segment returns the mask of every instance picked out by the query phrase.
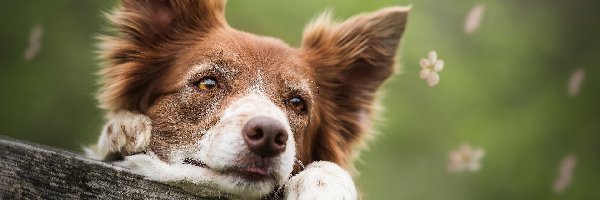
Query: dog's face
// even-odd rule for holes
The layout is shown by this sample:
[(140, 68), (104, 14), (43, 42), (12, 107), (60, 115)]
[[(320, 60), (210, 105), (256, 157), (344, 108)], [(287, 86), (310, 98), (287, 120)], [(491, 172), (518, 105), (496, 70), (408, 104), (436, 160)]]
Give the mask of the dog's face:
[(225, 29), (208, 33), (200, 40), (182, 50), (165, 73), (163, 83), (156, 85), (161, 93), (147, 109), (146, 113), (152, 120), (153, 127), (150, 148), (162, 160), (172, 163), (186, 163), (197, 166), (199, 170), (209, 170), (216, 173), (214, 178), (225, 185), (249, 186), (257, 183), (265, 187), (246, 187), (267, 191), (287, 180), (293, 168), (296, 152), (296, 144), (301, 144), (311, 115), (311, 104), (317, 90), (314, 81), (314, 73), (306, 62), (301, 59), (296, 51), (279, 41)]
[[(120, 33), (116, 36), (105, 36), (101, 45), (102, 56), (107, 62), (103, 72), (103, 89), (100, 95), (103, 107), (111, 111), (128, 110), (144, 113), (153, 121), (149, 150), (165, 163), (190, 165), (206, 174), (205, 179), (231, 192), (254, 193), (260, 197), (285, 182), (294, 169), (296, 161), (306, 163), (318, 160), (332, 161), (344, 167), (350, 167), (355, 146), (363, 141), (369, 127), (375, 93), (381, 84), (393, 71), (394, 56), (404, 29), (408, 10), (403, 8), (388, 8), (371, 14), (361, 15), (340, 24), (332, 23), (326, 14), (316, 20), (305, 32), (302, 47), (295, 50), (279, 40), (238, 31), (228, 26), (223, 15), (225, 1), (218, 0), (180, 0), (166, 1), (124, 0), (121, 6), (110, 17)], [(126, 155), (136, 152), (120, 152)]]

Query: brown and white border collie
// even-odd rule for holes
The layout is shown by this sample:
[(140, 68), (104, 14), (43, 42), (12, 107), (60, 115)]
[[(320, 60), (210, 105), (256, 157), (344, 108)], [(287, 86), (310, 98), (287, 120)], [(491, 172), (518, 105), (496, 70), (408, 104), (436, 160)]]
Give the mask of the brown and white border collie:
[(99, 99), (102, 108), (107, 110), (107, 121), (97, 144), (87, 151), (94, 158), (106, 160), (114, 154), (121, 158), (116, 163), (150, 179), (179, 185), (189, 190), (202, 187), (211, 188), (230, 198), (257, 199), (279, 192), (286, 199), (358, 199), (358, 194), (349, 173), (357, 150), (369, 135), (377, 90), (393, 72), (396, 52), (405, 28), (409, 7), (391, 7), (353, 17), (341, 23), (333, 22), (327, 11), (305, 28), (301, 47), (293, 48), (280, 40), (239, 31), (229, 26), (224, 17), (225, 0), (122, 0), (114, 12), (107, 15), (116, 33), (101, 37), (100, 52), (103, 62)]

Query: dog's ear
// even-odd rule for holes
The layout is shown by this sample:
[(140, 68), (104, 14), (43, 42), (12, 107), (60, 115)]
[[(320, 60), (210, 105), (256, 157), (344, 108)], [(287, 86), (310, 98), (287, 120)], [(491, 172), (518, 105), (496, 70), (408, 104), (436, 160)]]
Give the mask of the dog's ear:
[(120, 5), (114, 12), (106, 14), (116, 33), (109, 36), (105, 35), (100, 37), (99, 51), (101, 59), (105, 62), (103, 68), (100, 73), (102, 88), (98, 97), (103, 108), (114, 111), (122, 109), (136, 111), (142, 111), (149, 106), (154, 95), (152, 90), (157, 83), (159, 74), (164, 73), (179, 47), (183, 42), (177, 40), (187, 37), (199, 38), (201, 34), (217, 28), (228, 27), (224, 17), (225, 0), (122, 0)]
[(405, 28), (409, 9), (404, 7), (390, 7), (375, 12), (357, 16), (340, 23), (332, 22), (328, 11), (319, 17), (305, 29), (301, 50), (301, 55), (315, 68), (319, 95), (315, 116), (311, 123), (317, 123), (315, 133), (306, 140), (306, 146), (317, 145), (308, 148), (312, 152), (304, 152), (310, 161), (319, 160), (333, 161), (345, 167), (352, 166), (348, 162), (353, 155), (353, 148), (364, 139), (365, 133), (370, 127), (370, 123), (373, 112), (373, 104), (376, 90), (394, 72), (394, 62), (397, 49)]

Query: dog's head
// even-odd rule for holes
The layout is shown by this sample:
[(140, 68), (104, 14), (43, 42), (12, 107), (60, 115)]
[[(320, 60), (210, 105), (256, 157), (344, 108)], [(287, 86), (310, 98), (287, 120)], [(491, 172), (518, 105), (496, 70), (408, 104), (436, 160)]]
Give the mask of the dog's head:
[(143, 113), (152, 120), (152, 133), (148, 149), (165, 163), (182, 163), (196, 166), (197, 170), (210, 172), (206, 179), (234, 192), (253, 190), (258, 195), (264, 195), (287, 179), (294, 169), (296, 160), (305, 163), (320, 160), (332, 161), (344, 167), (350, 168), (354, 148), (363, 140), (369, 128), (376, 89), (393, 73), (394, 57), (406, 23), (408, 8), (395, 7), (357, 16), (341, 23), (332, 22), (328, 14), (322, 15), (306, 28), (301, 47), (296, 49), (279, 40), (235, 30), (228, 25), (224, 17), (225, 0), (123, 0), (119, 8), (109, 16), (117, 31), (117, 35), (101, 37), (101, 55), (105, 63), (101, 72), (102, 88), (99, 97), (102, 107), (110, 111), (127, 110)]

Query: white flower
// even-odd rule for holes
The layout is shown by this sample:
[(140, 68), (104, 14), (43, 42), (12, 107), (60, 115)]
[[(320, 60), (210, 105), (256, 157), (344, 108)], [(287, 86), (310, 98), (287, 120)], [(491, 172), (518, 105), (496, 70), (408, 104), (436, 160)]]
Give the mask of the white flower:
[(422, 68), (420, 72), (420, 78), (422, 79), (426, 79), (429, 86), (432, 87), (438, 84), (440, 79), (438, 72), (442, 71), (444, 66), (444, 64), (443, 60), (438, 60), (437, 54), (434, 50), (429, 53), (428, 59), (424, 58), (420, 60), (420, 64)]
[(468, 144), (463, 144), (459, 149), (453, 150), (449, 153), (449, 157), (448, 170), (452, 172), (467, 171), (479, 171), (481, 167), (480, 163), (485, 153), (481, 148), (473, 148)]

